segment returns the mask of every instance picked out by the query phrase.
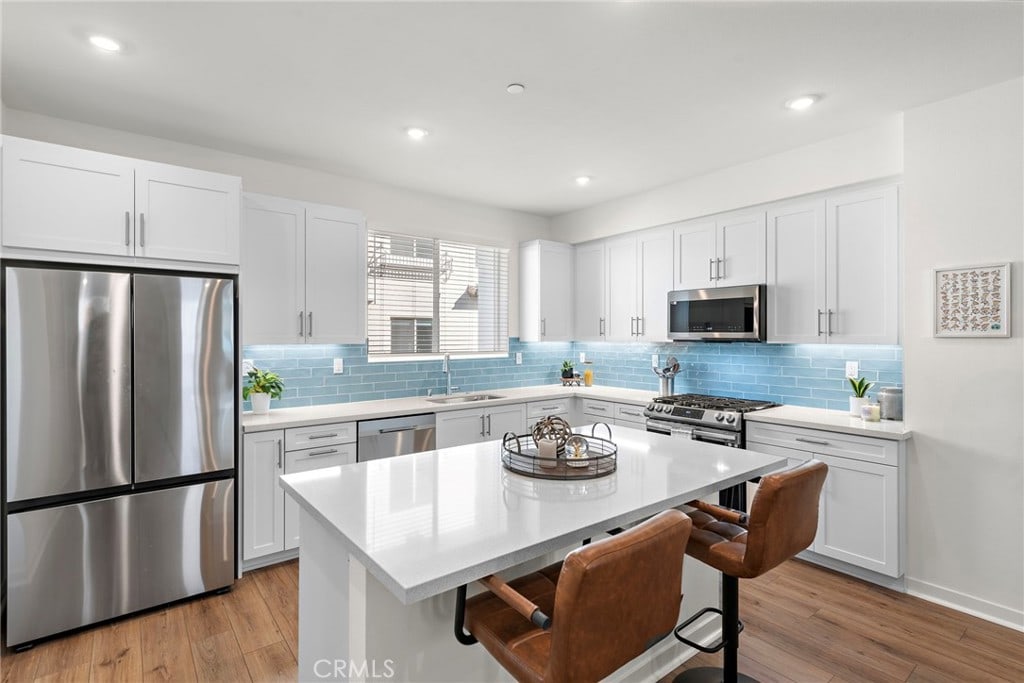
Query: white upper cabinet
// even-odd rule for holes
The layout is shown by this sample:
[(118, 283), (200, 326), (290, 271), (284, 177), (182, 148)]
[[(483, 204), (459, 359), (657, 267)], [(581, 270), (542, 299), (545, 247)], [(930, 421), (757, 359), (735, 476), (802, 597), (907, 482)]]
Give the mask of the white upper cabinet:
[(234, 265), (239, 264), (239, 216), (240, 178), (149, 162), (19, 138), (5, 137), (2, 152), (3, 199), (2, 218), (2, 243), (7, 248)]
[(674, 288), (679, 290), (727, 286), (761, 284), (765, 282), (765, 213), (761, 211), (751, 212), (737, 212), (680, 224), (675, 229), (675, 269)]
[(642, 232), (637, 238), (638, 274), (638, 315), (640, 319), (638, 338), (654, 342), (668, 340), (668, 311), (667, 294), (672, 289), (673, 271), (673, 232), (669, 227)]
[(609, 239), (606, 243), (607, 265), (606, 273), (607, 305), (606, 338), (609, 342), (636, 339), (639, 330), (637, 300), (637, 250), (635, 234), (622, 237)]
[(767, 298), (768, 342), (796, 343), (898, 344), (898, 232), (897, 187), (887, 186), (770, 207), (768, 218)]
[(527, 342), (544, 341), (572, 341), (573, 314), (574, 256), (572, 245), (539, 240), (521, 244), (519, 269), (520, 281), (520, 339)]
[(366, 336), (366, 231), (363, 216), (355, 211), (248, 193), (244, 197), (244, 220), (240, 293), (244, 344), (315, 343), (364, 343)]
[(606, 337), (606, 314), (605, 255), (605, 241), (599, 241), (576, 246), (574, 252), (575, 261), (574, 316), (574, 339), (581, 341), (603, 341)]

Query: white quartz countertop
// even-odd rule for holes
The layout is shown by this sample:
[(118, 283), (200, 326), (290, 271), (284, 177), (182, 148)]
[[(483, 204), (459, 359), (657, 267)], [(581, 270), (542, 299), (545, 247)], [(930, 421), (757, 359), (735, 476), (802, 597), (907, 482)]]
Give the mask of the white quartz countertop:
[(432, 402), (423, 396), (394, 399), (332, 404), (319, 406), (272, 409), (268, 414), (258, 415), (246, 412), (242, 416), (243, 430), (248, 433), (286, 428), (359, 420), (367, 420), (425, 413), (434, 413), (478, 407), (485, 407), (577, 396), (644, 406), (658, 394), (654, 391), (650, 391), (598, 386), (586, 387), (563, 387), (559, 385), (543, 385), (534, 387), (497, 389), (474, 393), (484, 393), (496, 395), (502, 398), (472, 403), (448, 404)]
[[(503, 469), (500, 457), (500, 442), (495, 441), (281, 476), (282, 487), (403, 603), (410, 604), (604, 532), (774, 470), (785, 464), (785, 458), (615, 426), (611, 436), (618, 446), (618, 471), (597, 479), (570, 481), (538, 480)], [(589, 435), (589, 426), (576, 430)]]
[(902, 421), (883, 420), (878, 422), (866, 422), (858, 417), (854, 417), (843, 411), (791, 406), (782, 406), (744, 414), (744, 419), (750, 422), (761, 422), (817, 429), (900, 441), (910, 439), (913, 434)]

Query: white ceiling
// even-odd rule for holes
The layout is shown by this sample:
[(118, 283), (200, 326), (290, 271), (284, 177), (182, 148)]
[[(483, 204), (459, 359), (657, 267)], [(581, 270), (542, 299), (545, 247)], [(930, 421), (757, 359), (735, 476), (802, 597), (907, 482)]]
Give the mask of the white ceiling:
[[(890, 114), (1022, 74), (1022, 4), (1018, 2), (489, 3), (10, 2), (3, 6), (2, 98), (6, 106), (396, 185), (480, 203), (545, 215), (559, 214), (873, 125)], [(800, 115), (783, 109), (782, 101), (806, 92), (826, 94), (820, 105)], [(126, 43), (123, 55), (103, 55), (85, 42), (90, 33), (103, 33)], [(412, 143), (402, 132), (413, 124), (432, 131), (422, 143)], [(526, 94), (512, 97), (504, 90), (511, 81), (526, 84)], [(583, 173), (595, 177), (589, 188), (576, 188), (572, 178)]]

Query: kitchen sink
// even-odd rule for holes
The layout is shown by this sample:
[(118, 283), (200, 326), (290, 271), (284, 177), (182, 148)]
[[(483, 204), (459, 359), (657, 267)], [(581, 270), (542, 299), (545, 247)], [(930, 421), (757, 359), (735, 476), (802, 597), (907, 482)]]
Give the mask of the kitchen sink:
[(430, 398), (425, 399), (430, 402), (441, 404), (458, 404), (505, 398), (503, 396), (488, 394), (467, 394), (465, 395), (455, 395)]

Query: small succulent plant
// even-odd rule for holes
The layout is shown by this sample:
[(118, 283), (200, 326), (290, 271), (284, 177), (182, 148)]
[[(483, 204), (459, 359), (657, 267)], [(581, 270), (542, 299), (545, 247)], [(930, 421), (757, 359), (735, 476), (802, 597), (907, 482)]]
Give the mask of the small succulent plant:
[(284, 382), (276, 373), (269, 371), (262, 371), (255, 367), (246, 374), (243, 389), (243, 398), (248, 400), (251, 393), (264, 393), (270, 395), (271, 398), (281, 398), (284, 388)]
[(855, 397), (861, 398), (865, 396), (868, 390), (872, 387), (874, 383), (869, 381), (866, 378), (862, 377), (858, 379), (848, 378)]

